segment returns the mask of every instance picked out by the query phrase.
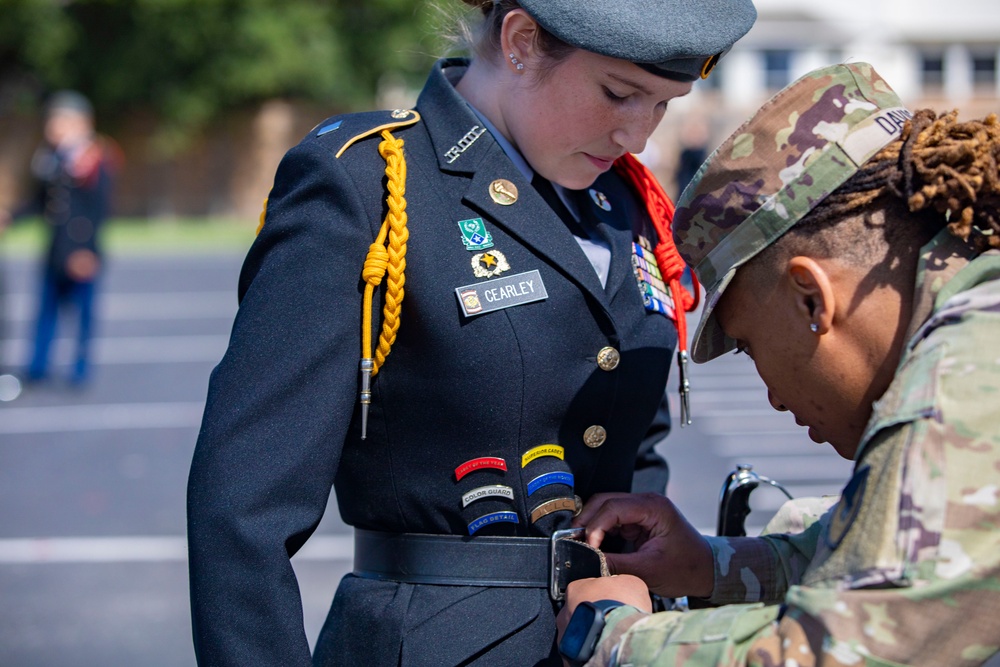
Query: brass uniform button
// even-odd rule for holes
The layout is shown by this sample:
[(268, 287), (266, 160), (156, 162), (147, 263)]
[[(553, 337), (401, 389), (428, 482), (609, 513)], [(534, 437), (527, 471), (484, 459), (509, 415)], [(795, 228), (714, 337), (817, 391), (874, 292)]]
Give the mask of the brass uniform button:
[(585, 445), (591, 448), (597, 448), (605, 443), (607, 436), (607, 432), (601, 425), (593, 425), (586, 429), (583, 438)]
[(598, 353), (597, 358), (597, 362), (600, 369), (606, 371), (611, 371), (617, 368), (620, 362), (620, 353), (614, 348), (609, 346), (601, 349)]

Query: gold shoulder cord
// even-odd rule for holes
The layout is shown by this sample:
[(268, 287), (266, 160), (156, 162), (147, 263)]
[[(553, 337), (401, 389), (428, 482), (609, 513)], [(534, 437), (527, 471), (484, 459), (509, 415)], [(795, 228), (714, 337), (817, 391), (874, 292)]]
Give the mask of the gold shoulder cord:
[[(383, 139), (379, 146), (380, 155), (386, 160), (387, 198), (388, 211), (376, 240), (371, 244), (365, 261), (362, 275), (366, 284), (363, 303), (362, 346), (360, 366), (361, 378), (360, 401), (362, 413), (361, 438), (366, 438), (368, 412), (371, 401), (371, 381), (389, 354), (400, 324), (401, 304), (404, 296), (406, 243), (408, 238), (405, 192), (406, 170), (402, 140), (394, 138), (389, 129), (380, 132)], [(388, 276), (383, 313), (383, 319), (378, 346), (373, 359), (372, 350), (372, 306), (373, 292), (381, 283), (387, 272)]]

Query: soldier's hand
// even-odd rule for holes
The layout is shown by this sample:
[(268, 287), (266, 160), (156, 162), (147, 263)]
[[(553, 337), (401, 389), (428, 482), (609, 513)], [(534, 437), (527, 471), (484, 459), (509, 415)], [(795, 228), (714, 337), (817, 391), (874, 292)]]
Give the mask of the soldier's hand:
[(598, 494), (589, 501), (574, 521), (575, 525), (586, 527), (586, 540), (591, 546), (599, 547), (607, 534), (617, 534), (635, 544), (636, 552), (624, 554), (606, 553), (609, 570), (615, 574), (632, 574), (640, 577), (653, 592), (666, 597), (692, 596), (707, 597), (711, 595), (714, 585), (714, 565), (712, 551), (705, 538), (692, 527), (669, 499), (657, 494)]

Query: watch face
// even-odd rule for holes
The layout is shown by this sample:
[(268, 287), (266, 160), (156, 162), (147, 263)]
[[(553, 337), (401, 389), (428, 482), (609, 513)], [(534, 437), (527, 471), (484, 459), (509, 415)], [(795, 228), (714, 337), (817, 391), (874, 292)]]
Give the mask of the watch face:
[(594, 622), (600, 612), (590, 604), (582, 603), (575, 610), (560, 642), (559, 647), (560, 653), (570, 661), (585, 661), (590, 658), (595, 644), (603, 625)]

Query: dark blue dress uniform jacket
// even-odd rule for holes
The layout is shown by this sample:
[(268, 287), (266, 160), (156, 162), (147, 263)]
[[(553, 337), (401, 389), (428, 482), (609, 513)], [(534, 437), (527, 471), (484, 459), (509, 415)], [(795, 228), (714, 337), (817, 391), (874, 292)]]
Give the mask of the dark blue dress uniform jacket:
[[(449, 162), (460, 139), (481, 122), (447, 80), (460, 62), (443, 60), (434, 70), (416, 105), (422, 120), (393, 132), (405, 142), (409, 236), (402, 324), (391, 353), (375, 379), (366, 441), (361, 439), (358, 397), (363, 261), (385, 215), (385, 170), (377, 133), (334, 156), (351, 137), (395, 120), (386, 112), (350, 115), (321, 124), (283, 159), (277, 173), (262, 230), (247, 257), (239, 284), (240, 307), (227, 353), (212, 375), (204, 419), (190, 475), (188, 504), (193, 623), (197, 654), (202, 665), (310, 665), (297, 584), (289, 560), (317, 527), (334, 484), (339, 510), (348, 525), (383, 531), (468, 535), (468, 523), (495, 511), (516, 511), (518, 523), (492, 523), (475, 535), (543, 536), (570, 524), (571, 512), (557, 512), (532, 525), (530, 511), (546, 499), (630, 489), (638, 449), (651, 428), (662, 430), (662, 399), (677, 332), (668, 318), (646, 311), (629, 261), (636, 232), (652, 235), (644, 208), (622, 181), (609, 172), (593, 186), (607, 196), (612, 210), (604, 212), (584, 191), (579, 200), (582, 215), (610, 244), (612, 259), (606, 290), (570, 232), (486, 131)], [(348, 576), (342, 581), (315, 650), (315, 665), (556, 665), (554, 606), (543, 589), (409, 585)], [(463, 316), (454, 288), (477, 282), (457, 222), (481, 217), (511, 268), (506, 275), (538, 270), (549, 298), (472, 317)], [(462, 506), (462, 494), (491, 483), (513, 487), (513, 500), (493, 497)], [(508, 470), (481, 469), (456, 481), (455, 469), (468, 460), (485, 456), (504, 458)], [(503, 207), (490, 199), (489, 186), (497, 178), (509, 179), (520, 192), (515, 204)], [(528, 495), (528, 481), (550, 471), (572, 471), (576, 488), (554, 483)], [(565, 447), (565, 459), (544, 456), (522, 467), (522, 453), (549, 442)], [(601, 370), (597, 352), (609, 345), (622, 353), (617, 369)], [(605, 428), (607, 441), (595, 448), (584, 445), (583, 433), (594, 424)], [(644, 450), (637, 465), (655, 465), (655, 454)]]
[[(60, 284), (72, 280), (67, 274), (67, 260), (76, 250), (87, 250), (101, 256), (98, 231), (110, 214), (113, 175), (111, 161), (103, 158), (95, 163), (91, 171), (82, 177), (73, 175), (66, 164), (66, 158), (48, 147), (36, 152), (33, 165), (36, 182), (31, 198), (13, 213), (13, 218), (18, 219), (37, 214), (43, 215), (49, 234), (44, 266), (46, 276)], [(94, 145), (93, 150), (105, 150)]]

